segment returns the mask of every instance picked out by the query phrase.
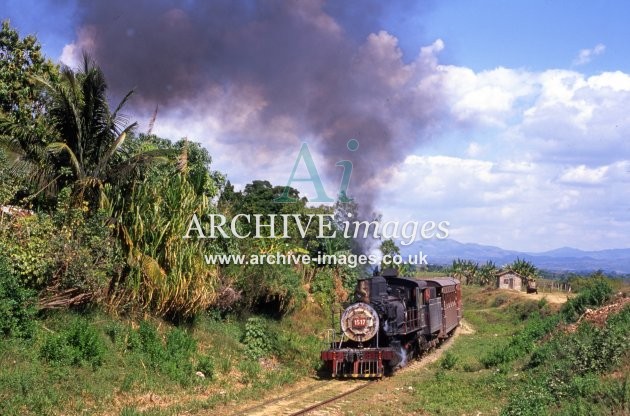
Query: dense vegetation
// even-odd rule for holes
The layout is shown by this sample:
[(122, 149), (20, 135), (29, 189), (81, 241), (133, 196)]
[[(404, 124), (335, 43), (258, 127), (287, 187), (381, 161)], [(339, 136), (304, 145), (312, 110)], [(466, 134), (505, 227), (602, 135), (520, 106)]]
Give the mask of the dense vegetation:
[(215, 254), (287, 252), (332, 254), (348, 250), (351, 243), (347, 239), (321, 240), (316, 238), (316, 223), (302, 239), (294, 225), (289, 230), (291, 239), (183, 239), (193, 214), (201, 217), (218, 212), (229, 218), (237, 214), (294, 214), (302, 216), (315, 213), (334, 214), (336, 208), (308, 207), (295, 189), (289, 193), (298, 202), (281, 204), (273, 202), (285, 189), (262, 180), (248, 184), (243, 191), (236, 192), (224, 175), (211, 169), (211, 156), (198, 144), (185, 139), (175, 142), (139, 132), (123, 113), (125, 106), (133, 97), (132, 90), (114, 107), (109, 106), (105, 76), (87, 54), (78, 70), (56, 66), (41, 56), (39, 43), (32, 37), (21, 38), (5, 21), (0, 36), (2, 59), (0, 69), (0, 174), (2, 178), (0, 204), (12, 204), (32, 211), (3, 216), (0, 232), (0, 246), (10, 268), (25, 289), (37, 291), (42, 308), (100, 306), (117, 313), (144, 311), (174, 320), (189, 319), (208, 309), (261, 308), (272, 314), (281, 315), (296, 308), (306, 300), (310, 288), (326, 295), (344, 296), (344, 289), (351, 286), (357, 272), (342, 266), (263, 265), (255, 267), (207, 265), (203, 256)]

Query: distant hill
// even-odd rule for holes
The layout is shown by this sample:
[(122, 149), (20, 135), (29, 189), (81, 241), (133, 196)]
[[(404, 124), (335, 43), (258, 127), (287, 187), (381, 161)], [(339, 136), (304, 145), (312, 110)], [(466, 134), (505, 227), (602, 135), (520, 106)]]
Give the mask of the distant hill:
[(531, 262), (541, 269), (557, 272), (586, 272), (598, 270), (602, 270), (609, 273), (626, 274), (630, 273), (630, 248), (624, 249), (613, 249), (597, 251), (585, 251), (569, 247), (564, 247), (540, 253), (532, 253), (507, 250), (498, 247), (469, 243), (462, 243), (452, 239), (439, 240), (433, 239), (429, 240), (417, 241), (407, 246), (398, 243), (402, 255), (416, 254), (421, 251), (427, 255), (428, 263), (442, 265), (449, 264), (457, 258), (473, 260), (479, 262), (493, 261), (499, 266), (513, 262), (517, 257)]

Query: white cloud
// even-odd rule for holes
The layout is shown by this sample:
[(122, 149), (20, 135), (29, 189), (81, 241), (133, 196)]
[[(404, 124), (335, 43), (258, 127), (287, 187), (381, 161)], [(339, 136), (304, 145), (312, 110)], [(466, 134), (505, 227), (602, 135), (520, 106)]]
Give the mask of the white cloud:
[(93, 26), (84, 26), (79, 29), (77, 35), (77, 39), (74, 43), (67, 44), (63, 47), (61, 56), (59, 57), (59, 61), (65, 65), (74, 68), (78, 67), (80, 64), (82, 59), (81, 57), (83, 52), (92, 53), (96, 44), (95, 40), (96, 32)]
[(562, 160), (575, 164), (585, 164), (592, 165), (609, 163), (615, 160), (630, 158), (630, 143), (626, 138), (626, 132), (630, 127), (630, 120), (627, 116), (627, 109), (630, 103), (630, 79), (626, 73), (605, 73), (589, 77), (569, 71), (546, 71), (539, 76), (541, 89), (533, 104), (523, 112), (523, 121), (516, 125), (522, 140), (521, 145), (536, 149), (540, 158)]
[(575, 66), (583, 65), (588, 63), (594, 58), (592, 57), (605, 53), (606, 46), (601, 43), (590, 49), (583, 49), (579, 51), (578, 56), (574, 59), (573, 64)]
[(476, 73), (469, 68), (452, 66), (441, 66), (443, 84), (451, 114), (460, 122), (470, 122), (501, 126), (504, 125), (505, 119), (510, 116), (516, 100), (532, 93), (531, 73), (513, 70), (500, 67), (493, 70)]
[(605, 72), (595, 76), (589, 77), (587, 81), (589, 87), (598, 90), (600, 90), (608, 88), (615, 92), (624, 91), (630, 91), (630, 75), (619, 71), (613, 72)]
[(380, 206), (384, 207), (384, 220), (450, 221), (451, 237), (466, 242), (475, 242), (522, 250), (539, 251), (565, 246), (572, 246), (589, 249), (627, 246), (627, 236), (622, 233), (630, 233), (630, 176), (630, 160), (594, 168), (583, 166), (564, 168), (548, 163), (542, 164), (509, 160), (494, 161), (444, 156), (410, 155), (391, 177), (389, 188), (382, 196)]
[[(488, 153), (494, 149), (512, 159), (514, 155), (540, 161), (554, 161), (576, 165), (582, 164), (593, 165), (609, 163), (613, 160), (630, 159), (630, 142), (626, 138), (626, 132), (630, 130), (630, 120), (627, 116), (627, 110), (630, 106), (630, 74), (619, 71), (605, 72), (590, 77), (572, 70), (554, 69), (538, 72), (531, 72), (520, 69), (498, 68), (494, 70), (477, 72), (465, 67), (447, 66), (438, 66), (441, 79), (436, 85), (441, 86), (452, 125), (468, 129), (473, 132), (489, 129), (499, 132), (501, 142), (494, 142), (498, 138), (474, 139)], [(466, 143), (468, 157), (476, 157), (474, 144)]]
[(79, 59), (80, 55), (77, 50), (77, 46), (73, 43), (67, 44), (63, 47), (62, 53), (59, 59), (60, 62), (69, 67), (73, 68), (77, 67), (80, 63)]
[(606, 175), (609, 169), (608, 165), (597, 168), (589, 168), (584, 165), (579, 165), (579, 166), (566, 169), (561, 175), (559, 179), (562, 182), (573, 184), (581, 184), (594, 185), (603, 183), (606, 178)]

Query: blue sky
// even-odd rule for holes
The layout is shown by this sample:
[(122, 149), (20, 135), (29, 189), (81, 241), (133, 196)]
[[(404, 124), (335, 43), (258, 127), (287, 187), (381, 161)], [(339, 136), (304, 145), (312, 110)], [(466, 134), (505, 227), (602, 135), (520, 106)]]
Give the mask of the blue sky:
[[(395, 163), (365, 180), (376, 191), (376, 206), (388, 220), (449, 220), (452, 239), (496, 245), (509, 249), (540, 251), (566, 246), (588, 249), (630, 247), (630, 144), (626, 132), (630, 130), (630, 46), (629, 3), (624, 1), (595, 2), (525, 1), (429, 1), (406, 11), (405, 1), (382, 8), (378, 2), (364, 3), (370, 9), (314, 0), (290, 14), (304, 24), (313, 24), (316, 35), (352, 42), (358, 80), (376, 93), (360, 96), (361, 111), (372, 112), (392, 130), (394, 146), (405, 147)], [(188, 136), (208, 146), (218, 168), (239, 186), (260, 177), (284, 184), (302, 140), (321, 143), (320, 132), (303, 129), (301, 116), (292, 109), (283, 112), (274, 106), (275, 96), (259, 78), (253, 62), (248, 84), (204, 84), (204, 99), (166, 103), (156, 125), (156, 133), (173, 138)], [(105, 43), (95, 31), (86, 30), (90, 18), (71, 1), (4, 0), (1, 15), (10, 19), (22, 34), (36, 33), (48, 57), (71, 64), (82, 46)], [(158, 17), (170, 24), (204, 18), (197, 3), (160, 1)], [(135, 115), (141, 120), (151, 117), (145, 108), (136, 108)], [(338, 180), (333, 174), (327, 180), (331, 189)], [(243, 143), (257, 147), (244, 154)], [(126, 33), (136, 33), (136, 27), (128, 26)], [(97, 23), (107, 27), (107, 16)], [(430, 99), (429, 111), (422, 105)], [(275, 116), (266, 118), (270, 108)]]
[(448, 59), (454, 64), (465, 65), (477, 71), (501, 66), (534, 70), (543, 70), (551, 68), (565, 68), (571, 65), (579, 50), (601, 43), (606, 45), (606, 52), (583, 69), (589, 73), (607, 70), (630, 70), (630, 58), (626, 40), (630, 32), (626, 19), (630, 14), (630, 3), (623, 1), (597, 2), (591, 1), (578, 1), (570, 2), (545, 0), (517, 1), (484, 0), (478, 1), (457, 0), (442, 2), (427, 16), (426, 34), (429, 38), (440, 37), (449, 45)]

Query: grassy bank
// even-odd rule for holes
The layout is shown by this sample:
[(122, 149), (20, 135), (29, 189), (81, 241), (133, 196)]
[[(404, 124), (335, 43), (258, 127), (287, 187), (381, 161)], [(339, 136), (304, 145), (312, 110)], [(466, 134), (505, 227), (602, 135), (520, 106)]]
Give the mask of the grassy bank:
[(408, 400), (405, 410), (425, 414), (461, 415), (466, 414), (536, 415), (581, 415), (628, 414), (630, 410), (630, 359), (628, 345), (630, 338), (630, 309), (627, 305), (612, 313), (605, 321), (595, 325), (585, 319), (578, 324), (570, 324), (587, 309), (609, 301), (595, 290), (572, 299), (560, 309), (541, 300), (531, 301), (503, 292), (466, 288), (466, 319), (475, 330), (473, 334), (461, 336), (441, 360), (428, 368), (421, 379), (410, 381), (413, 393)]
[(411, 383), (415, 393), (407, 408), (411, 411), (416, 411), (431, 414), (450, 414), (454, 415), (469, 414), (497, 414), (514, 388), (515, 379), (521, 376), (519, 372), (506, 364), (493, 368), (486, 368), (484, 361), (490, 359), (494, 351), (510, 351), (507, 347), (510, 339), (527, 328), (530, 316), (553, 317), (559, 307), (542, 301), (528, 300), (519, 295), (504, 291), (486, 291), (476, 287), (464, 287), (465, 320), (473, 328), (474, 333), (460, 336), (446, 354), (442, 360), (429, 367), (422, 378)]
[(242, 317), (204, 314), (190, 324), (176, 327), (156, 319), (142, 320), (117, 319), (98, 312), (79, 315), (69, 312), (54, 313), (36, 321), (30, 338), (7, 337), (0, 342), (0, 400), (4, 415), (85, 414), (177, 414), (184, 410), (191, 411), (208, 409), (237, 397), (244, 399), (260, 395), (262, 391), (286, 384), (315, 371), (319, 363), (317, 359), (321, 344), (316, 335), (323, 330), (328, 322), (319, 308), (312, 305), (301, 313), (278, 321), (259, 316)]

